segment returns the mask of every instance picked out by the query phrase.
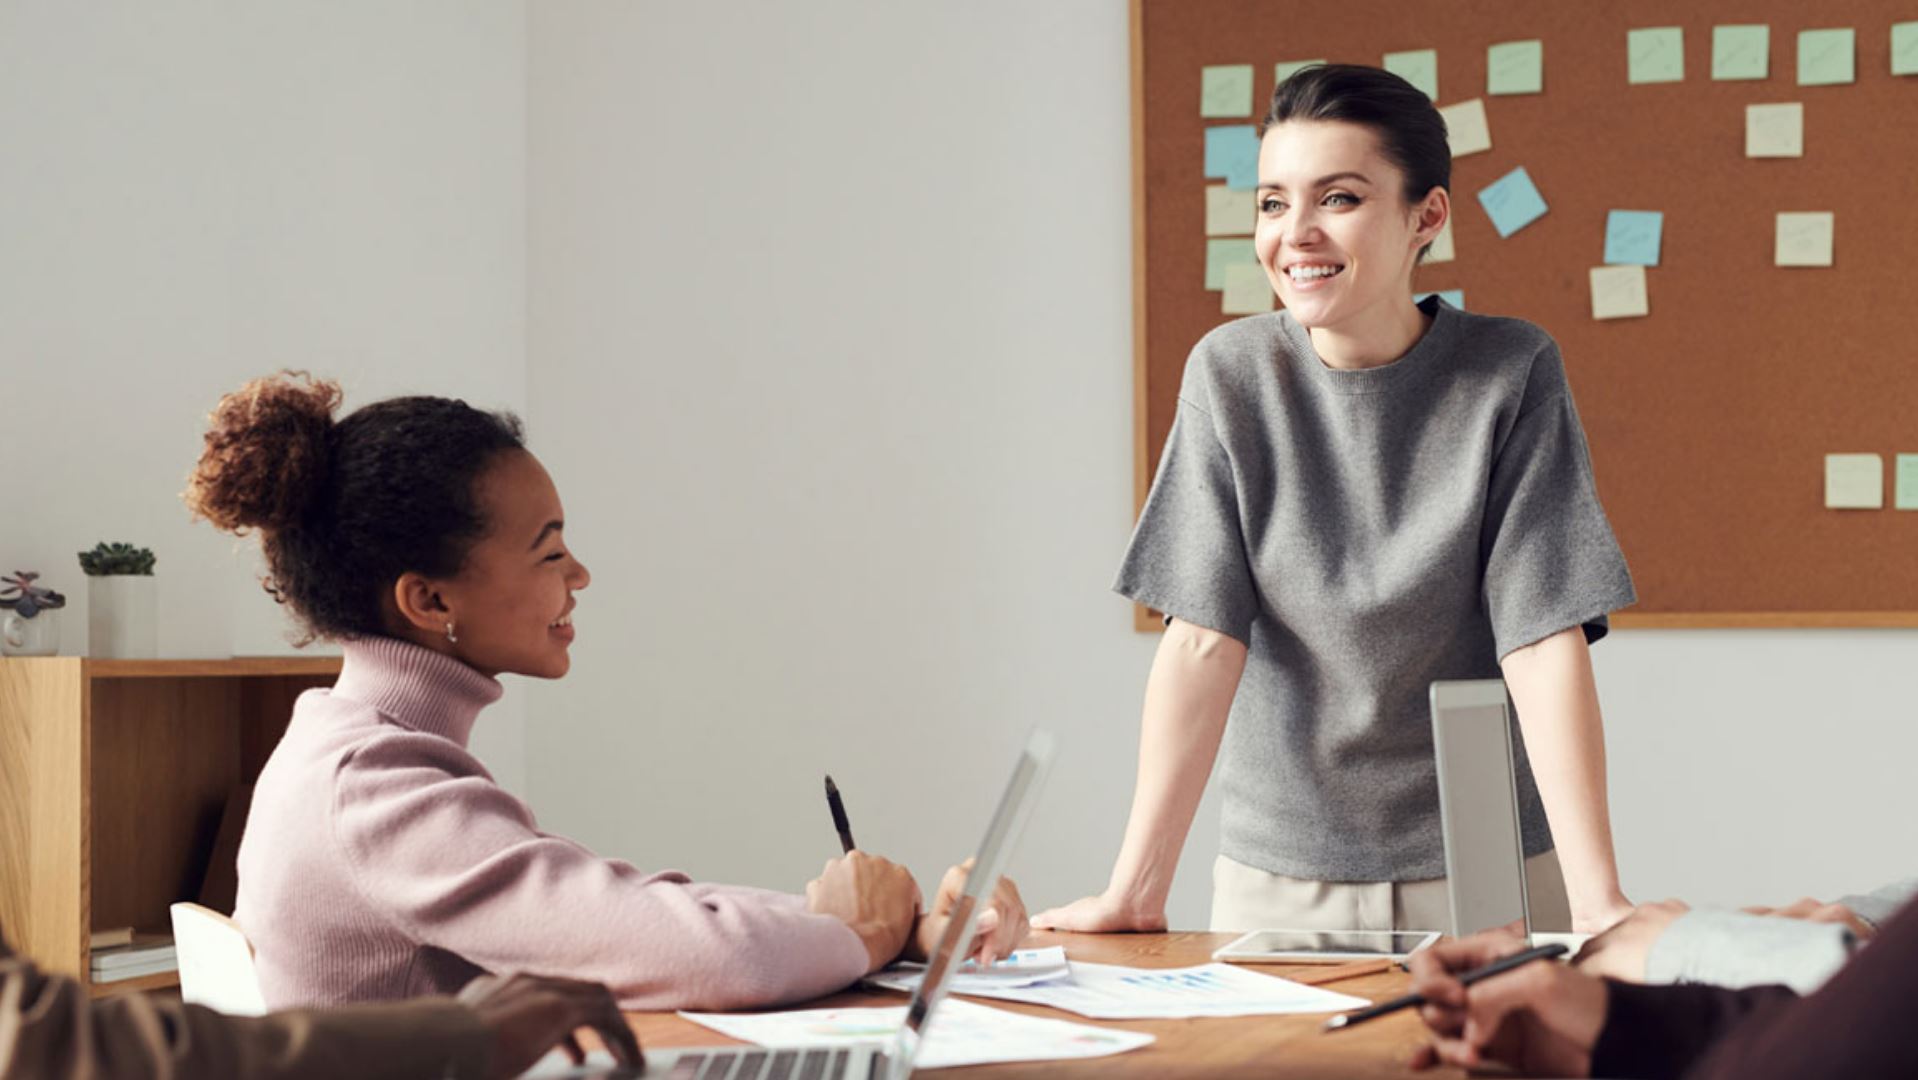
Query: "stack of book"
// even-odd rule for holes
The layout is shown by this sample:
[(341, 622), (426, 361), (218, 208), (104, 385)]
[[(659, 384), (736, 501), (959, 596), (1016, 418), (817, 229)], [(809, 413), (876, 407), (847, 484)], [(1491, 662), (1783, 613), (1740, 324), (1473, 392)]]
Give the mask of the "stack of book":
[(93, 934), (90, 969), (92, 983), (113, 982), (173, 971), (178, 967), (175, 945), (170, 935), (158, 933), (142, 933), (124, 929), (97, 931)]

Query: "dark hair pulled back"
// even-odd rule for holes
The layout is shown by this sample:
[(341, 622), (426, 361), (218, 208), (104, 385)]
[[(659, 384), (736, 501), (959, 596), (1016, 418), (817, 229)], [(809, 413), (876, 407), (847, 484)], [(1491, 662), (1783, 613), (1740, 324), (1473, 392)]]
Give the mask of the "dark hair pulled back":
[(193, 514), (238, 535), (259, 531), (269, 571), (263, 584), (276, 599), (293, 607), (312, 637), (350, 639), (385, 634), (382, 597), (409, 570), (435, 578), (455, 575), (488, 527), (477, 498), (477, 480), (500, 453), (525, 449), (520, 421), (509, 413), (479, 410), (459, 400), (425, 396), (398, 397), (363, 406), (337, 422), (332, 418), (342, 399), (339, 384), (293, 371), (255, 380), (222, 398), (210, 417), (203, 451), (183, 496)]

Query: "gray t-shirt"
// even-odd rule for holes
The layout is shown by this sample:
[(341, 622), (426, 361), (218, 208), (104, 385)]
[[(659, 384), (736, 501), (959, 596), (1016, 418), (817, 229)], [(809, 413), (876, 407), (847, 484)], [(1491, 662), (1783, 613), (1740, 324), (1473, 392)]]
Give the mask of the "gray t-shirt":
[[(1635, 601), (1630, 575), (1596, 495), (1588, 453), (1556, 346), (1545, 332), (1523, 321), (1463, 313), (1432, 298), (1422, 308), (1435, 318), (1423, 338), (1396, 363), (1366, 370), (1333, 370), (1319, 361), (1305, 330), (1285, 311), (1226, 323), (1198, 343), (1185, 370), (1174, 425), (1114, 588), (1134, 600), (1247, 643), (1249, 655), (1225, 731), (1220, 768), (1223, 855), (1274, 874), (1326, 881), (1408, 881), (1444, 876), (1428, 698), (1432, 680), (1500, 677), (1500, 657), (1576, 625), (1594, 642), (1607, 631), (1607, 613)], [(1527, 856), (1550, 849), (1550, 833), (1515, 723), (1520, 809)]]

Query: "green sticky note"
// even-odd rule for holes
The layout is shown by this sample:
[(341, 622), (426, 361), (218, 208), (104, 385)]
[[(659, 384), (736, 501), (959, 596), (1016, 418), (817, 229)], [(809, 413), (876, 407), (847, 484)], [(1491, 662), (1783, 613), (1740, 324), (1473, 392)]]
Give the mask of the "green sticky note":
[(1798, 39), (1798, 57), (1797, 68), (1799, 85), (1836, 85), (1849, 84), (1855, 82), (1855, 31), (1849, 28), (1800, 31)]
[(1890, 33), (1891, 74), (1896, 75), (1918, 75), (1918, 22), (1906, 22), (1892, 25)]
[(1200, 114), (1202, 118), (1224, 118), (1247, 117), (1251, 116), (1253, 93), (1253, 69), (1251, 65), (1223, 65), (1202, 68), (1202, 85)]
[(1634, 84), (1670, 83), (1684, 81), (1683, 29), (1678, 27), (1631, 29), (1628, 33), (1628, 82)]
[(1326, 59), (1309, 59), (1304, 60), (1281, 62), (1275, 66), (1276, 82), (1281, 83), (1298, 71), (1308, 67), (1327, 64)]
[(1538, 40), (1496, 43), (1487, 49), (1487, 94), (1494, 95), (1534, 94), (1542, 92), (1542, 42)]
[(1385, 53), (1383, 59), (1383, 68), (1401, 77), (1435, 101), (1438, 97), (1438, 62), (1436, 50), (1420, 50)]
[(1763, 80), (1769, 78), (1769, 25), (1753, 25), (1721, 25), (1713, 28), (1712, 78), (1716, 80)]
[(1233, 266), (1258, 266), (1253, 240), (1248, 239), (1207, 239), (1206, 251), (1205, 288), (1209, 290), (1222, 290), (1225, 286), (1227, 269)]
[(1896, 476), (1894, 507), (1899, 510), (1918, 510), (1918, 454), (1901, 454), (1896, 455), (1895, 478)]

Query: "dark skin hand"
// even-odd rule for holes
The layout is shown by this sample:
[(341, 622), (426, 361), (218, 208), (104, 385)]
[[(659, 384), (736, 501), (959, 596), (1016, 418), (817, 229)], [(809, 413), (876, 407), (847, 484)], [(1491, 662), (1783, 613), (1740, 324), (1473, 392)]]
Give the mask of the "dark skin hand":
[(576, 1034), (581, 1027), (592, 1029), (617, 1063), (635, 1068), (644, 1066), (640, 1046), (611, 992), (599, 983), (514, 973), (507, 976), (484, 975), (470, 982), (457, 998), (474, 1011), (491, 1037), (488, 1077), (507, 1080), (524, 1072), (556, 1045), (562, 1048), (575, 1064), (584, 1064), (585, 1054)]

